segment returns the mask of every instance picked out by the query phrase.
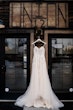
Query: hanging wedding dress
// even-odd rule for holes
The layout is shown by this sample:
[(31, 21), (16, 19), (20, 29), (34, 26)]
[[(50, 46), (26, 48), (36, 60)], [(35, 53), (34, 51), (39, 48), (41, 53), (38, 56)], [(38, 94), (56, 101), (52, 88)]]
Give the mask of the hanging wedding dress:
[(42, 46), (39, 48), (36, 46), (34, 46), (34, 53), (32, 65), (32, 70), (31, 74), (30, 83), (25, 93), (18, 98), (15, 103), (15, 105), (19, 106), (24, 108), (24, 106), (31, 107), (31, 106), (36, 107), (44, 107), (50, 109), (50, 108), (53, 109), (65, 106), (63, 104), (57, 97), (54, 93), (51, 87), (50, 79), (49, 78), (46, 64), (45, 55), (45, 50), (44, 46)]

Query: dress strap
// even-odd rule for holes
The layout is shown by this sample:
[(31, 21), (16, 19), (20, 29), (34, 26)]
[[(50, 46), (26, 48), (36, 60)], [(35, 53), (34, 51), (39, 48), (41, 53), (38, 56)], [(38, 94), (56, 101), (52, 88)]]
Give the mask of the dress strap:
[(35, 44), (34, 42), (34, 46), (35, 48)]

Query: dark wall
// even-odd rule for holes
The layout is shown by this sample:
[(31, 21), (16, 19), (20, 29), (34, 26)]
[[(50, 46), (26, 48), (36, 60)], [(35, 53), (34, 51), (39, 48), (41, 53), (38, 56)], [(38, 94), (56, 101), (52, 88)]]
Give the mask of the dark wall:
[(0, 2), (0, 19), (2, 19), (6, 27), (8, 27), (9, 23), (9, 3), (5, 2)]

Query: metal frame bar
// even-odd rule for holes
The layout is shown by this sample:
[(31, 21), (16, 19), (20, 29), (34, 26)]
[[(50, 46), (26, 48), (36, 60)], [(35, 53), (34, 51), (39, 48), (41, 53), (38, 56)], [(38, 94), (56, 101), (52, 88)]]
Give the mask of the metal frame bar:
[[(11, 103), (17, 101), (15, 100), (0, 100), (0, 102), (3, 102), (8, 103), (6, 102)], [(59, 100), (62, 102), (73, 102), (73, 100)]]

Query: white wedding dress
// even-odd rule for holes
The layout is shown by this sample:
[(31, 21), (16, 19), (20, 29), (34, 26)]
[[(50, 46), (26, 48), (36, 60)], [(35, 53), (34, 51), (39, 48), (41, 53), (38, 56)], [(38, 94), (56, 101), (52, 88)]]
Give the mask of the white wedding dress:
[(24, 109), (24, 106), (30, 107), (34, 106), (32, 107), (44, 107), (50, 109), (50, 108), (53, 109), (61, 107), (65, 106), (64, 105), (58, 98), (53, 91), (51, 87), (50, 79), (49, 78), (46, 64), (45, 55), (45, 50), (44, 46), (42, 46), (39, 48), (36, 46), (34, 46), (34, 52), (32, 65), (32, 69), (30, 81), (29, 85), (25, 93), (19, 97), (17, 99), (15, 103), (15, 105), (20, 106), (18, 107), (23, 107)]

